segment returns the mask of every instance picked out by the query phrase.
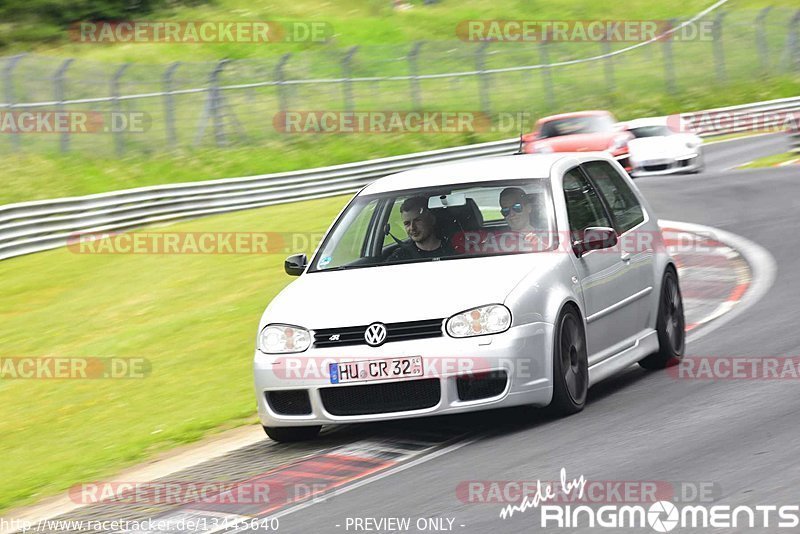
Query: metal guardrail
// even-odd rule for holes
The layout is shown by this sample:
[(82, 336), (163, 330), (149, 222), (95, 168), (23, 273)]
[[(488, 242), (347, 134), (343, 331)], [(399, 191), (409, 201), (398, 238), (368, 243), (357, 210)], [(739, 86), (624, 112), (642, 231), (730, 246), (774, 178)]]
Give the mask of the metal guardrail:
[[(352, 193), (368, 183), (386, 175), (423, 165), (513, 153), (519, 146), (518, 138), (300, 171), (191, 183), (157, 186), (78, 197), (28, 202), (0, 206), (0, 260), (60, 247), (83, 233), (118, 232), (156, 223), (166, 223), (208, 215), (248, 209), (288, 202), (321, 198)], [(766, 112), (790, 112), (800, 110), (800, 97), (703, 111), (697, 114), (730, 113), (744, 117)], [(727, 130), (706, 129), (701, 135), (727, 133)]]
[(63, 246), (81, 233), (124, 231), (150, 224), (167, 222), (294, 201), (306, 200), (353, 193), (368, 183), (386, 175), (422, 165), (460, 160), (477, 157), (510, 154), (518, 148), (519, 139), (505, 140), (307, 170), (184, 184), (157, 186), (79, 197), (29, 202), (0, 206), (0, 260)]

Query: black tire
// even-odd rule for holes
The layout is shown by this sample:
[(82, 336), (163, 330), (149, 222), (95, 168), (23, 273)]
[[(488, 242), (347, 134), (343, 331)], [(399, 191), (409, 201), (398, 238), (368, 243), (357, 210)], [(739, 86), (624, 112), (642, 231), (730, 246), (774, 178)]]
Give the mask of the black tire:
[(263, 429), (270, 439), (277, 442), (295, 442), (311, 440), (317, 437), (321, 429), (321, 426), (278, 427), (268, 427), (264, 426)]
[(553, 368), (553, 397), (548, 409), (553, 415), (565, 416), (580, 412), (584, 408), (588, 390), (588, 358), (583, 323), (577, 310), (571, 306), (567, 306), (561, 313), (557, 322), (554, 335)]
[(683, 358), (685, 346), (685, 322), (682, 298), (678, 281), (677, 275), (673, 269), (669, 268), (665, 273), (662, 282), (656, 327), (659, 344), (659, 351), (648, 356), (639, 362), (640, 366), (646, 369), (661, 369), (678, 364)]
[(704, 172), (706, 167), (705, 164), (704, 156), (702, 151), (698, 151), (698, 156), (699, 160), (698, 167), (693, 171), (691, 172), (694, 174), (698, 174)]

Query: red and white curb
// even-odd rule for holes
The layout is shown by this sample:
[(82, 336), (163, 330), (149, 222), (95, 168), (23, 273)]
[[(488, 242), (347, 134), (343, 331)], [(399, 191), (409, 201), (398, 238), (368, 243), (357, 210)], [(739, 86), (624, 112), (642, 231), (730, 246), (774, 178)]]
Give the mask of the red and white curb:
[(666, 244), (677, 263), (687, 322), (687, 342), (698, 338), (718, 328), (742, 313), (764, 295), (774, 281), (776, 270), (776, 262), (770, 253), (759, 245), (741, 236), (717, 228), (696, 224), (665, 220), (659, 220)]

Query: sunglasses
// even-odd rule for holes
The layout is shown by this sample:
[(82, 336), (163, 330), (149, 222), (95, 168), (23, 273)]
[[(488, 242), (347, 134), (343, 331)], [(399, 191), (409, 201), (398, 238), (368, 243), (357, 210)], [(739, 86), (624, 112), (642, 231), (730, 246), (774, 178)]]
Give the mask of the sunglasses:
[(515, 213), (521, 213), (523, 210), (523, 204), (521, 203), (516, 203), (510, 207), (505, 207), (500, 210), (503, 217), (507, 217), (511, 212), (512, 208)]

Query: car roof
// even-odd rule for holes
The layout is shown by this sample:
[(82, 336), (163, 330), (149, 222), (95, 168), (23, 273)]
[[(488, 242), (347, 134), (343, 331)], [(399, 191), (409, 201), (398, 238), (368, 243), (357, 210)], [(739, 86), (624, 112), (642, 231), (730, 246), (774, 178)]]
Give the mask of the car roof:
[(650, 126), (667, 126), (667, 117), (649, 117), (647, 118), (641, 118), (628, 121), (625, 124), (626, 128), (636, 128)]
[(445, 186), (450, 184), (520, 179), (549, 178), (552, 167), (558, 162), (565, 159), (577, 159), (583, 161), (590, 159), (609, 159), (607, 155), (600, 153), (565, 153), (529, 154), (486, 157), (454, 162), (428, 165), (384, 177), (372, 183), (362, 190), (361, 194), (372, 194), (435, 186)]
[(537, 121), (539, 123), (550, 122), (548, 121), (554, 120), (572, 118), (594, 116), (613, 116), (609, 111), (605, 110), (586, 110), (584, 111), (572, 112), (559, 114), (548, 116), (542, 118)]

